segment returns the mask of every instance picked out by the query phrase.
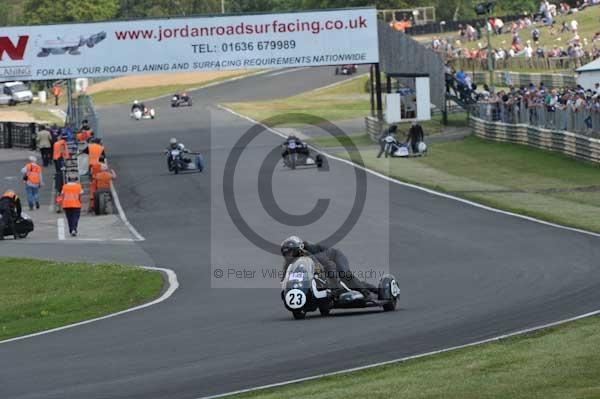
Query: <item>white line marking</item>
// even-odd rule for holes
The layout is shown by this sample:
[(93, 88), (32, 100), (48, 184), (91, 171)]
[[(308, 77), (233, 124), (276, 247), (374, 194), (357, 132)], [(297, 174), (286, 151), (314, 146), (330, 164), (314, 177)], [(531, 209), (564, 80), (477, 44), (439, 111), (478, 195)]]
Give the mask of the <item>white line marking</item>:
[(251, 392), (303, 382), (336, 375), (345, 374), (381, 366), (387, 365), (439, 354), (479, 345), (498, 341), (515, 336), (529, 333), (561, 325), (566, 323), (593, 316), (600, 315), (600, 310), (599, 310), (559, 321), (517, 331), (495, 337), (466, 344), (420, 354), (367, 365), (328, 373), (324, 373), (313, 376), (271, 384), (252, 388), (245, 389), (217, 395), (201, 397), (197, 399), (211, 399), (220, 398), (232, 395)]
[(144, 241), (145, 239), (135, 228), (128, 220), (122, 207), (118, 195), (111, 181), (111, 191), (115, 205), (117, 208), (120, 217), (123, 223), (124, 223), (131, 233), (136, 239), (136, 241)]
[(63, 240), (65, 240), (65, 227), (64, 220), (62, 217), (57, 219), (58, 239), (62, 241)]
[(50, 203), (48, 207), (48, 211), (51, 213), (54, 213), (55, 211), (54, 205), (56, 202), (56, 188), (54, 182), (52, 184), (51, 195), (51, 199)]
[(298, 68), (288, 69), (281, 71), (273, 73), (266, 75), (266, 77), (272, 77), (281, 75), (302, 70), (310, 68), (311, 67), (300, 67)]
[[(385, 365), (403, 362), (410, 360), (439, 354), (455, 350), (497, 341), (511, 337), (557, 326), (570, 322), (592, 316), (600, 315), (600, 310), (595, 311), (550, 323), (470, 343), (416, 355), (391, 360), (343, 370), (297, 379), (272, 384), (225, 393), (211, 396), (206, 396), (198, 399), (212, 399), (288, 385), (301, 382), (313, 380), (325, 377), (349, 373)], [(327, 157), (347, 164), (365, 171), (388, 181), (404, 186), (409, 187), (435, 195), (454, 200), (486, 210), (524, 219), (538, 223), (593, 236), (600, 237), (600, 234), (583, 230), (560, 225), (529, 217), (497, 209), (425, 188), (394, 179), (356, 164), (350, 161), (336, 157), (321, 150), (311, 146), (311, 148)], [(280, 132), (244, 115), (238, 113), (226, 107), (219, 105), (220, 108), (234, 115), (244, 119), (254, 124), (262, 125), (266, 130), (284, 138), (287, 137)]]
[(22, 340), (34, 337), (68, 329), (110, 318), (146, 308), (162, 302), (168, 299), (178, 289), (179, 285), (176, 273), (172, 270), (164, 268), (140, 266), (136, 266), (134, 267), (150, 270), (160, 271), (166, 274), (168, 278), (168, 282), (169, 286), (165, 292), (158, 298), (150, 302), (134, 307), (121, 311), (100, 317), (79, 322), (56, 328), (22, 336), (0, 341), (0, 344), (5, 344), (11, 342)]
[[(309, 146), (315, 151), (331, 159), (333, 159), (364, 171), (380, 178), (396, 184), (422, 191), (437, 196), (453, 200), (492, 212), (503, 214), (545, 225), (557, 228), (571, 231), (596, 237), (600, 237), (600, 233), (597, 233), (581, 229), (566, 226), (503, 210), (484, 205), (479, 203), (454, 196), (416, 185), (400, 181), (365, 167), (358, 165), (353, 162), (330, 154), (316, 147)], [(250, 122), (264, 127), (267, 130), (283, 138), (288, 137), (281, 132), (265, 125), (247, 116), (238, 113), (222, 105), (218, 105), (218, 107), (238, 117), (245, 119)]]

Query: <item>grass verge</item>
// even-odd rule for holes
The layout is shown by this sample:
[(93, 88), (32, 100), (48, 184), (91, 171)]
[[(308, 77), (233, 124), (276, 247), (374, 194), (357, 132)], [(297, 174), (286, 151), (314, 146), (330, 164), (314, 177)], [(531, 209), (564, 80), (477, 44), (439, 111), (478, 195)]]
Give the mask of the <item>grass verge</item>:
[[(366, 82), (369, 76), (364, 76), (345, 82), (335, 86), (311, 91), (287, 98), (275, 100), (238, 103), (226, 103), (225, 106), (259, 121), (263, 121), (274, 116), (284, 116), (288, 114), (300, 113), (319, 117), (331, 121), (350, 119), (368, 115), (370, 111), (369, 95), (365, 91)], [(293, 118), (294, 123), (287, 123), (279, 126), (298, 126), (303, 124), (302, 118)], [(285, 118), (281, 121), (285, 122)]]
[(135, 100), (145, 100), (168, 95), (183, 91), (188, 91), (194, 89), (200, 88), (207, 85), (225, 81), (237, 77), (248, 75), (257, 72), (255, 70), (250, 72), (243, 72), (235, 75), (222, 77), (197, 83), (192, 83), (147, 87), (135, 88), (120, 90), (108, 90), (95, 93), (91, 95), (94, 105), (103, 106), (118, 104), (130, 104)]
[(6, 339), (50, 329), (116, 312), (147, 302), (160, 294), (163, 282), (162, 275), (158, 272), (117, 265), (93, 265), (77, 263), (66, 263), (27, 259), (0, 258), (0, 340)]
[(490, 399), (502, 398), (525, 399), (539, 398), (550, 399), (569, 398), (590, 399), (600, 397), (600, 318), (592, 317), (543, 331), (479, 346), (453, 351), (438, 355), (352, 373), (334, 376), (292, 385), (233, 396), (232, 398), (246, 398), (277, 399), (294, 398), (331, 399), (353, 397), (386, 398), (431, 398), (462, 399), (467, 398)]
[(590, 217), (600, 214), (600, 168), (596, 165), (572, 159), (564, 155), (514, 144), (494, 142), (471, 136), (463, 140), (429, 145), (430, 153), (427, 157), (404, 159), (376, 159), (377, 149), (373, 147), (362, 148), (360, 152), (366, 167), (406, 182), (417, 184), (501, 209), (591, 231), (600, 232), (600, 217)]
[[(309, 124), (313, 116), (319, 117), (332, 122), (361, 118), (370, 115), (370, 106), (369, 95), (365, 92), (368, 76), (363, 76), (334, 86), (310, 91), (291, 97), (275, 100), (249, 102), (227, 103), (223, 105), (237, 112), (248, 116), (258, 121), (263, 122), (277, 116), (278, 127), (296, 127)], [(432, 120), (421, 123), (427, 134), (438, 134), (444, 130), (441, 115), (433, 115)], [(467, 113), (463, 112), (449, 113), (448, 120), (448, 127), (468, 127)], [(408, 130), (410, 122), (398, 124), (401, 131)], [(290, 116), (286, 114), (303, 114), (307, 117)]]

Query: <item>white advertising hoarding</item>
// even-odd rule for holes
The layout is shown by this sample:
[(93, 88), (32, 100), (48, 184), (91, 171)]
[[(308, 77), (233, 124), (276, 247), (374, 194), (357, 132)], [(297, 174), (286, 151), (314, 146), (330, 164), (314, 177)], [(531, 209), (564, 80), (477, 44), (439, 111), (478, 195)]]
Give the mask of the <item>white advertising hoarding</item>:
[(263, 68), (373, 63), (379, 62), (376, 9), (347, 9), (343, 10), (292, 13), (147, 20), (0, 28), (0, 80), (46, 80), (83, 77), (116, 76), (134, 74)]

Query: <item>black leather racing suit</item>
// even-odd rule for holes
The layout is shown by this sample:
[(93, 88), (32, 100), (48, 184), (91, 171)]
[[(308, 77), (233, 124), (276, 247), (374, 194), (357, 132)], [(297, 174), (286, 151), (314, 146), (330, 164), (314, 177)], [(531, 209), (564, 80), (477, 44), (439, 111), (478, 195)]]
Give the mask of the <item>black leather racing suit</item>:
[[(347, 257), (339, 250), (321, 245), (304, 242), (304, 252), (311, 256), (323, 267), (328, 285), (332, 290), (340, 292), (345, 291), (340, 284), (342, 281), (349, 289), (360, 291), (367, 297), (369, 292), (377, 293), (378, 289), (374, 286), (364, 281), (362, 281), (350, 271), (349, 263)], [(283, 271), (284, 276), (290, 262), (284, 261)]]
[(8, 226), (15, 239), (18, 239), (15, 223), (21, 216), (22, 209), (21, 202), (19, 197), (14, 198), (6, 197), (0, 197), (0, 214), (2, 217), (0, 220), (0, 239), (3, 239), (4, 233), (4, 229)]
[[(309, 151), (308, 147), (305, 143), (300, 140), (296, 138), (294, 139), (288, 139), (290, 138), (286, 139), (283, 145), (284, 149), (282, 153), (282, 158), (284, 158), (288, 155), (294, 151), (299, 154), (303, 154), (307, 156), (309, 155)], [(294, 150), (290, 150), (289, 145), (290, 141), (294, 141), (296, 145), (296, 147)]]

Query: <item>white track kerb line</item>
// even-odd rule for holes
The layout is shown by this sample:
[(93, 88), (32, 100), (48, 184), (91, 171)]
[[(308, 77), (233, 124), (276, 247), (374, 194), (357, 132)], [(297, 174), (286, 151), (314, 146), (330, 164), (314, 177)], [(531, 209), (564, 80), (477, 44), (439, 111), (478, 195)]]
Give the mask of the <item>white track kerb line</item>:
[(111, 181), (111, 191), (114, 203), (118, 211), (119, 216), (122, 221), (126, 226), (134, 237), (135, 237), (135, 241), (144, 241), (145, 239), (135, 228), (128, 220), (122, 207), (117, 193), (115, 189), (114, 185)]
[(65, 240), (65, 227), (64, 220), (62, 217), (57, 219), (57, 223), (58, 239), (61, 240)]
[(350, 373), (363, 370), (370, 369), (375, 367), (399, 363), (411, 360), (440, 354), (461, 349), (498, 341), (519, 335), (526, 334), (554, 327), (588, 317), (600, 315), (600, 310), (588, 313), (563, 320), (522, 330), (475, 342), (439, 350), (392, 360), (362, 366), (333, 372), (320, 374), (313, 376), (271, 384), (217, 395), (202, 397), (198, 399), (211, 399), (220, 398), (232, 395), (251, 392), (266, 389), (278, 387), (317, 379), (332, 376)]
[[(343, 370), (327, 373), (256, 387), (210, 396), (206, 396), (198, 399), (212, 399), (284, 386), (316, 379), (359, 371), (380, 366), (404, 362), (410, 360), (434, 355), (502, 340), (508, 338), (558, 326), (567, 323), (588, 317), (600, 315), (600, 310), (591, 312), (550, 323), (529, 328), (470, 343), (415, 355)], [(558, 228), (596, 237), (600, 237), (600, 234), (547, 222), (542, 220), (497, 209), (425, 188), (394, 179), (356, 164), (350, 161), (336, 157), (312, 146), (311, 148), (327, 157), (347, 164), (365, 171), (390, 182), (423, 191), (435, 195), (454, 200), (489, 211), (503, 214)], [(236, 112), (226, 107), (219, 105), (221, 109), (255, 124), (261, 125), (267, 130), (286, 139), (286, 135), (251, 118)]]
[(26, 339), (72, 328), (110, 318), (136, 311), (158, 304), (168, 299), (178, 289), (179, 285), (176, 273), (172, 270), (163, 268), (140, 266), (135, 266), (135, 267), (148, 270), (159, 271), (167, 275), (168, 288), (165, 291), (160, 297), (150, 302), (121, 311), (96, 318), (87, 320), (48, 330), (0, 341), (0, 345), (12, 342)]
[[(404, 182), (390, 177), (365, 167), (358, 165), (353, 162), (333, 155), (311, 145), (308, 146), (313, 150), (331, 159), (333, 159), (364, 171), (380, 178), (396, 184), (422, 191), (437, 196), (453, 200), (473, 206), (482, 209), (493, 212), (511, 216), (541, 224), (596, 237), (600, 237), (600, 233), (597, 233), (581, 229), (566, 226), (546, 221), (515, 213), (498, 209), (475, 202), (416, 185)], [(263, 124), (247, 116), (238, 113), (222, 105), (218, 105), (219, 108), (247, 121), (262, 126), (267, 130), (283, 138), (287, 138), (286, 134)]]

